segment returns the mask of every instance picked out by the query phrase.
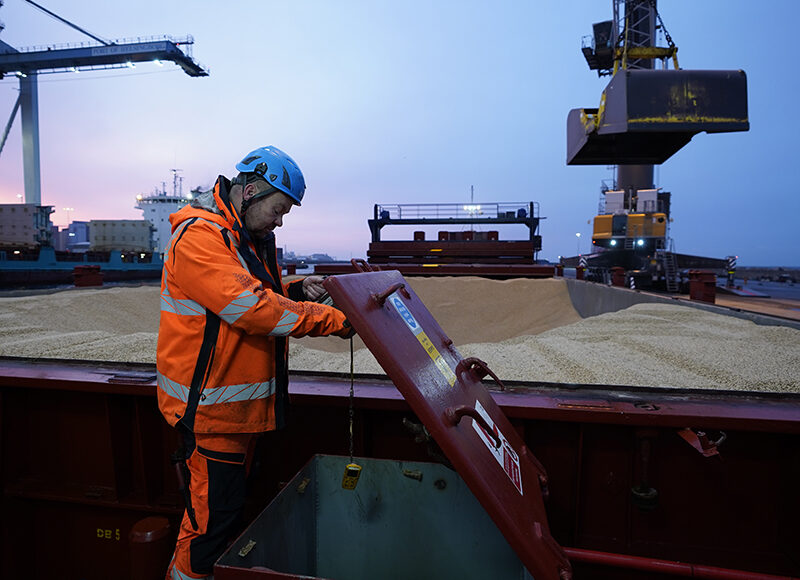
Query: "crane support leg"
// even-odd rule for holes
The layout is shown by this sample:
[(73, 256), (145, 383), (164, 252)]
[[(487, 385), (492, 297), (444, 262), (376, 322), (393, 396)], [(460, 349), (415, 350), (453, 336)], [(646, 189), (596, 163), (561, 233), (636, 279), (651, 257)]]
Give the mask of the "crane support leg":
[(38, 114), (38, 104), (37, 73), (30, 73), (20, 79), (20, 101), (22, 113), (22, 135), (25, 202), (29, 204), (41, 205), (41, 191), (39, 145)]
[(0, 140), (0, 154), (1, 154), (12, 126), (18, 110), (20, 106), (21, 97), (18, 97), (12, 110), (11, 114), (4, 131), (1, 139)]

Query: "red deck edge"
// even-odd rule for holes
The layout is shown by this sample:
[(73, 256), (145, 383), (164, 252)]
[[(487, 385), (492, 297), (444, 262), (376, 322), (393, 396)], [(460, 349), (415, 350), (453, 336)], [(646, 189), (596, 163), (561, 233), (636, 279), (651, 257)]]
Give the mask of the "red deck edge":
[[(492, 390), (491, 395), (509, 418), (592, 423), (675, 427), (700, 426), (711, 429), (729, 429), (800, 434), (800, 394), (740, 393), (707, 390), (699, 391), (653, 389), (598, 385), (561, 385), (549, 383), (545, 385), (512, 386), (503, 391)], [(0, 358), (0, 386), (129, 394), (155, 395), (155, 366), (145, 364), (126, 365), (101, 362), (18, 359)], [(294, 405), (337, 404), (348, 405), (350, 379), (341, 375), (290, 372), (290, 398)], [(372, 377), (357, 377), (354, 384), (355, 403), (358, 407), (377, 409), (408, 410), (409, 406), (390, 380)]]

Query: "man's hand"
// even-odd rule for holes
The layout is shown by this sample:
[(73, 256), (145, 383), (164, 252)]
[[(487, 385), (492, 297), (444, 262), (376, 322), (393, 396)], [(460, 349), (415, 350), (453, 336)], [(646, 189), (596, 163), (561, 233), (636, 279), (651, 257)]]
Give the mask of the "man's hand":
[(351, 338), (357, 334), (355, 330), (347, 319), (345, 319), (342, 330), (333, 334), (337, 336), (347, 339)]
[(309, 300), (315, 301), (325, 293), (325, 288), (321, 285), (325, 277), (312, 275), (305, 278), (302, 283), (304, 293)]

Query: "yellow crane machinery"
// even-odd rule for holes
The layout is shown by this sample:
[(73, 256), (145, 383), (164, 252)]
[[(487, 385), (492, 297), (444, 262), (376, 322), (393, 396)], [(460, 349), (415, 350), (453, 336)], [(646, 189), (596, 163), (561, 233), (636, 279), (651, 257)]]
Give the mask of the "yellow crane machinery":
[[(655, 0), (613, 0), (613, 19), (593, 24), (592, 42), (584, 42), (582, 50), (590, 69), (611, 78), (603, 92), (597, 108), (572, 109), (567, 118), (567, 165), (616, 165), (614, 182), (603, 187), (599, 211), (594, 220), (591, 252), (587, 255), (562, 258), (564, 266), (585, 268), (589, 279), (608, 282), (613, 268), (623, 268), (629, 285), (678, 291), (683, 272), (694, 269), (730, 270), (730, 258), (718, 259), (674, 253), (669, 232), (671, 195), (654, 185), (654, 165), (663, 163), (700, 132), (717, 133), (749, 130), (746, 74), (740, 70), (685, 70), (678, 67), (678, 51), (658, 12)], [(665, 38), (667, 46), (656, 46), (659, 33)]]

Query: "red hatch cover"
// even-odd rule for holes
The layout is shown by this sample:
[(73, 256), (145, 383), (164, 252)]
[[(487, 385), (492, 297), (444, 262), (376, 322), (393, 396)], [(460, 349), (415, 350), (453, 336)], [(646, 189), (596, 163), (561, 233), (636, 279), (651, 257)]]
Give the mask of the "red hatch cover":
[(525, 445), (481, 381), (491, 371), (478, 359), (463, 359), (434, 318), (398, 271), (375, 271), (328, 277), (323, 284), (338, 307), (343, 310), (359, 335), (452, 463), (532, 575), (538, 580), (565, 580), (571, 577), (571, 566), (563, 551), (550, 534), (542, 493), (547, 484), (546, 471)]

